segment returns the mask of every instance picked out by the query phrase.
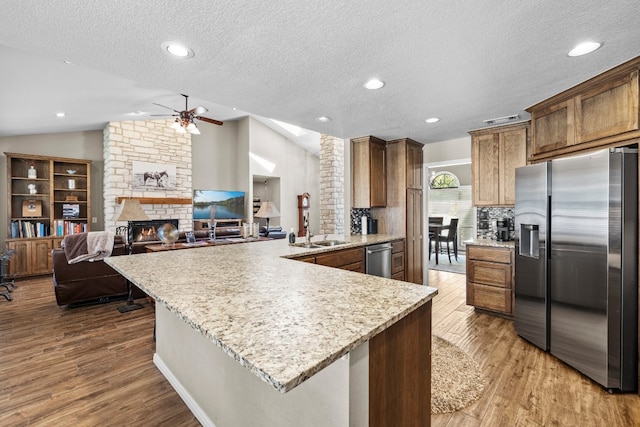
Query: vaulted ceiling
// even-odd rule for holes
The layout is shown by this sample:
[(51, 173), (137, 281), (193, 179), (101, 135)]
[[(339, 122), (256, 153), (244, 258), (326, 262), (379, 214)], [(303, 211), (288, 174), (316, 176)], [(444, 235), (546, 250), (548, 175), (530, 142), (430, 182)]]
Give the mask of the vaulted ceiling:
[[(181, 109), (184, 102), (181, 93), (191, 94), (190, 106), (203, 105), (209, 109), (205, 116), (224, 121), (250, 114), (277, 119), (319, 132), (346, 138), (372, 134), (384, 139), (407, 137), (426, 143), (467, 136), (467, 131), (485, 126), (482, 120), (516, 114), (528, 119), (525, 108), (640, 54), (640, 33), (636, 1), (552, 0), (528, 1), (509, 0), (461, 1), (335, 1), (281, 0), (269, 3), (244, 0), (178, 2), (169, 0), (20, 2), (0, 0), (0, 136), (101, 129), (107, 121), (132, 120), (172, 112), (152, 104), (157, 103)], [(578, 58), (566, 56), (571, 47), (587, 39), (605, 43), (598, 51)], [(172, 58), (160, 45), (173, 40), (190, 47), (196, 55), (189, 59)], [(381, 90), (366, 90), (362, 84), (373, 76), (386, 82)], [(442, 119), (433, 125), (424, 122), (429, 116)], [(333, 120), (324, 124), (316, 119), (327, 115)], [(56, 118), (56, 112), (66, 112), (66, 117)]]

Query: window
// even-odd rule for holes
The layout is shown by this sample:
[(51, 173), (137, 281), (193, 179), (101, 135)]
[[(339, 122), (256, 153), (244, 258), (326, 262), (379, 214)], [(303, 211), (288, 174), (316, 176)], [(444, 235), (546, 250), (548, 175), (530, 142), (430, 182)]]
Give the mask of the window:
[(452, 173), (445, 171), (440, 171), (430, 178), (430, 188), (433, 189), (458, 188), (460, 185), (459, 179)]

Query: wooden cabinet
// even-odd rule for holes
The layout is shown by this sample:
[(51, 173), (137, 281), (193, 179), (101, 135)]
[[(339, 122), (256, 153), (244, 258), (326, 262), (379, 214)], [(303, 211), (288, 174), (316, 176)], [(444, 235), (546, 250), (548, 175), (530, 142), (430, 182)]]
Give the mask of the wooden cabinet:
[(85, 160), (11, 153), (5, 153), (7, 160), (7, 248), (16, 249), (16, 255), (11, 259), (9, 271), (19, 277), (51, 273), (50, 251), (55, 247), (59, 247), (63, 235), (89, 230), (90, 214), (90, 160)]
[(527, 109), (531, 114), (531, 161), (543, 160), (583, 150), (613, 146), (626, 145), (628, 140), (640, 137), (640, 115), (639, 104), (640, 100), (639, 79), (640, 57), (639, 57), (584, 82)]
[(380, 234), (405, 235), (405, 262), (404, 275), (405, 281), (422, 284), (424, 279), (423, 261), (423, 196), (422, 191), (423, 171), (423, 144), (407, 138), (387, 141), (387, 207), (380, 209), (372, 209), (372, 216), (378, 219), (378, 230)]
[(7, 249), (12, 249), (16, 251), (9, 265), (9, 274), (19, 277), (48, 274), (52, 271), (51, 251), (55, 246), (59, 247), (60, 239), (43, 238), (41, 239), (31, 239), (7, 240)]
[(514, 295), (513, 291), (514, 275), (513, 263), (514, 253), (513, 248), (493, 247), (474, 245), (467, 245), (467, 262), (466, 267), (467, 279), (466, 300), (468, 305), (509, 316), (513, 315)]
[(352, 178), (353, 188), (353, 192), (352, 203), (354, 208), (361, 208), (382, 207), (386, 205), (387, 199), (386, 158), (385, 141), (372, 136), (351, 139), (352, 148), (353, 170)]
[(392, 242), (392, 255), (391, 257), (392, 279), (404, 281), (405, 279), (405, 244), (404, 240), (397, 240)]
[(290, 258), (299, 261), (318, 264), (326, 266), (364, 273), (365, 273), (364, 252), (364, 247), (357, 247), (359, 248), (343, 249), (338, 249), (330, 252), (313, 255), (305, 255), (298, 257)]
[(529, 121), (510, 125), (479, 130), (469, 132), (472, 137), (472, 165), (473, 205), (478, 206), (515, 206), (515, 168), (526, 165), (527, 159), (527, 141), (529, 129)]
[(364, 248), (362, 247), (349, 249), (339, 250), (317, 255), (316, 258), (316, 263), (322, 265), (337, 268), (353, 271), (364, 273), (365, 272), (364, 259)]

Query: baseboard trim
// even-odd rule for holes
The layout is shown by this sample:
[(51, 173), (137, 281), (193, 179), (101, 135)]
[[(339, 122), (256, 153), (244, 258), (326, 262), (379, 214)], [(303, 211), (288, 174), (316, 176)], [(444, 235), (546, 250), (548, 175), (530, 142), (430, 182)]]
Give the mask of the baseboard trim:
[(154, 352), (153, 361), (156, 366), (165, 377), (201, 424), (206, 427), (216, 427), (212, 420), (207, 415), (175, 376), (157, 353)]

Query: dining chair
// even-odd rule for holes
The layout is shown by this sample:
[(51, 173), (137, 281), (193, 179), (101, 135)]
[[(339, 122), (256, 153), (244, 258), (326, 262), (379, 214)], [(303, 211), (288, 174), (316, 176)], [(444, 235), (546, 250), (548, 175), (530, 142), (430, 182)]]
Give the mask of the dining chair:
[(452, 244), (454, 253), (454, 257), (457, 262), (458, 258), (457, 234), (458, 218), (451, 218), (449, 226), (440, 233), (439, 240), (440, 244), (446, 243), (447, 247), (447, 252), (450, 263), (451, 261), (451, 250), (450, 243)]
[[(428, 218), (428, 223), (431, 224), (443, 224), (444, 217), (440, 216), (431, 216), (429, 217)], [(430, 230), (429, 231), (429, 255), (428, 259), (430, 259), (431, 254), (432, 250), (432, 243), (435, 239), (434, 240), (435, 234), (436, 233)]]

